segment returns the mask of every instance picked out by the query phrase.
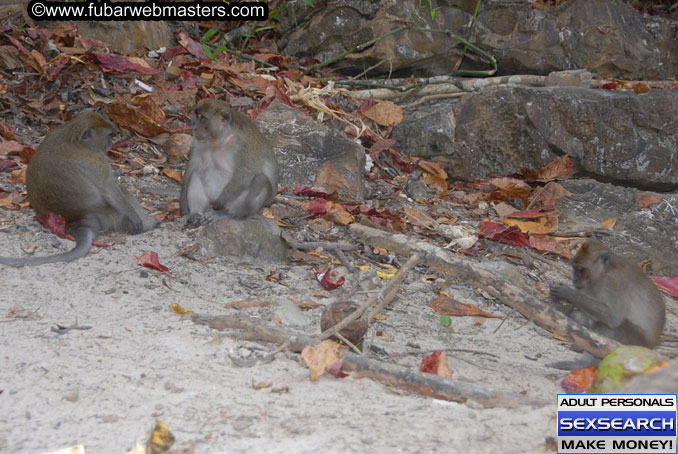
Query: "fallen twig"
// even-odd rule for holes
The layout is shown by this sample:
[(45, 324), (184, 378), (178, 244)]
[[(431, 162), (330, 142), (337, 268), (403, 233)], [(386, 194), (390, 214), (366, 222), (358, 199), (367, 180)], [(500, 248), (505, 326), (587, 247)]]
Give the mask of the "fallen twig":
[[(369, 377), (381, 383), (419, 394), (444, 400), (460, 402), (473, 401), (487, 408), (502, 407), (513, 408), (526, 405), (541, 406), (550, 404), (550, 402), (528, 398), (524, 396), (500, 391), (480, 385), (423, 373), (415, 370), (404, 370), (345, 351), (343, 355), (343, 370), (354, 372), (357, 377)], [(314, 337), (292, 333), (277, 327), (267, 326), (257, 319), (240, 314), (215, 316), (195, 314), (190, 318), (196, 323), (206, 325), (213, 329), (221, 330), (230, 329), (242, 329), (246, 331), (237, 337), (242, 340), (260, 341), (278, 344), (289, 342), (290, 349), (295, 352), (300, 352), (304, 347), (317, 345), (320, 341)]]
[(375, 308), (368, 316), (368, 324), (380, 310), (393, 299), (398, 289), (409, 271), (421, 261), (422, 257), (420, 254), (413, 254), (407, 262), (401, 267), (393, 278), (375, 295), (340, 322), (323, 332), (317, 336), (319, 340), (324, 340), (336, 334), (353, 321), (361, 317), (368, 309)]
[(571, 338), (573, 342), (598, 357), (602, 357), (621, 344), (589, 330), (565, 316), (561, 313), (533, 296), (528, 294), (501, 276), (493, 272), (479, 268), (467, 260), (456, 258), (453, 253), (410, 236), (382, 231), (353, 223), (350, 227), (352, 233), (374, 247), (381, 247), (405, 255), (417, 252), (423, 255), (426, 265), (436, 270), (453, 276), (470, 284), (483, 289), (489, 294), (515, 309), (531, 320), (560, 337)]

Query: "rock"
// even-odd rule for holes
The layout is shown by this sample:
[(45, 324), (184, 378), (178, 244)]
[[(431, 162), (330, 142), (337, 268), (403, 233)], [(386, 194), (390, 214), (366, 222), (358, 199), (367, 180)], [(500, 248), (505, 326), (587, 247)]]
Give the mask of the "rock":
[(272, 143), (280, 165), (281, 173), (280, 184), (290, 188), (294, 183), (317, 187), (330, 193), (336, 191), (339, 195), (356, 200), (363, 200), (365, 195), (363, 176), (365, 163), (365, 152), (362, 146), (348, 139), (342, 135), (320, 124), (299, 110), (277, 101), (273, 101), (257, 118), (256, 123)]
[(280, 236), (281, 232), (275, 222), (262, 216), (258, 215), (244, 220), (224, 219), (204, 227), (198, 238), (198, 243), (205, 248), (209, 255), (230, 257), (235, 261), (251, 260), (264, 263), (281, 263), (286, 261), (287, 245)]
[[(359, 305), (352, 301), (340, 301), (329, 304), (324, 310), (321, 319), (321, 329), (323, 332), (337, 324), (343, 320), (358, 309)], [(342, 336), (355, 345), (361, 341), (367, 332), (368, 326), (366, 315), (365, 314), (350, 323), (339, 332)], [(341, 340), (333, 336), (332, 339), (341, 342)]]
[(274, 312), (280, 320), (283, 326), (302, 327), (308, 324), (308, 320), (305, 314), (292, 302), (287, 299), (281, 299), (281, 300), (274, 302)]
[(545, 86), (558, 86), (562, 87), (567, 86), (573, 86), (583, 88), (589, 88), (590, 86), (593, 74), (586, 70), (573, 70), (569, 71), (558, 71), (550, 73), (545, 79)]
[(414, 155), (440, 162), (451, 177), (467, 180), (494, 175), (504, 175), (519, 171), (520, 164), (536, 169), (568, 153), (575, 164), (575, 173), (590, 175), (603, 180), (655, 190), (678, 189), (678, 162), (672, 156), (678, 148), (678, 121), (668, 121), (678, 110), (678, 94), (670, 90), (656, 90), (640, 96), (631, 91), (616, 91), (585, 89), (577, 87), (545, 87), (499, 86), (463, 96), (457, 103), (441, 102), (407, 118), (393, 129), (398, 148)]
[(85, 22), (75, 22), (79, 32), (84, 36), (102, 41), (110, 45), (115, 52), (123, 54), (137, 51), (141, 49), (155, 50), (164, 47), (169, 48), (176, 45), (169, 23), (165, 21), (89, 21)]
[(9, 71), (22, 67), (23, 64), (19, 56), (18, 50), (14, 46), (4, 45), (0, 47), (0, 69), (4, 70)]
[[(529, 3), (503, 0), (483, 0), (470, 40), (497, 60), (499, 74), (548, 74), (553, 71), (580, 69), (595, 70), (600, 76), (633, 79), (673, 79), (678, 70), (678, 44), (675, 39), (676, 25), (668, 19), (637, 13), (623, 0), (570, 0), (557, 7), (531, 9)], [(415, 27), (446, 30), (464, 37), (476, 2), (471, 0), (453, 0), (435, 3), (434, 18), (427, 2), (366, 2), (355, 0), (316, 0), (314, 9), (301, 2), (284, 2), (280, 15), (281, 46), (285, 52), (300, 58), (311, 57), (324, 61), (406, 24), (409, 29), (382, 40), (361, 52), (350, 55), (334, 64), (335, 69), (348, 74), (357, 74), (371, 67), (370, 75), (425, 76), (449, 74), (459, 58), (463, 46), (454, 37), (417, 31)], [(488, 69), (488, 63), (469, 51), (460, 69)]]
[(624, 0), (570, 0), (555, 8), (532, 9), (527, 2), (522, 3), (488, 0), (478, 16), (472, 41), (497, 59), (499, 74), (547, 74), (552, 71), (580, 68), (595, 69), (600, 76), (633, 79), (673, 79), (678, 69), (678, 46), (674, 38), (676, 27), (669, 20), (654, 16), (647, 16), (634, 11)]
[[(280, 17), (281, 47), (285, 52), (300, 57), (312, 57), (324, 61), (403, 25), (435, 29), (445, 29), (461, 34), (470, 18), (469, 14), (454, 6), (445, 6), (436, 10), (435, 18), (431, 18), (430, 6), (425, 2), (367, 2), (355, 0), (314, 0), (315, 8), (310, 8), (300, 2), (285, 2), (282, 6)], [(457, 41), (441, 34), (422, 33), (414, 30), (406, 30), (380, 41), (362, 52), (349, 55), (336, 64), (335, 68), (342, 72), (356, 74), (369, 67), (377, 66), (369, 74), (387, 74), (390, 70), (392, 75), (407, 77), (413, 72), (424, 75), (447, 74), (459, 58), (462, 48)], [(452, 3), (468, 4), (468, 1), (456, 1)]]
[(630, 257), (633, 261), (638, 262), (649, 258), (651, 262), (651, 274), (671, 275), (678, 274), (678, 264), (675, 259), (678, 255), (678, 244), (675, 231), (675, 208), (678, 204), (678, 194), (657, 194), (664, 201), (646, 208), (639, 207), (637, 200), (640, 190), (622, 187), (589, 179), (577, 179), (559, 182), (572, 194), (557, 201), (556, 205), (560, 212), (560, 224), (570, 223), (583, 224), (599, 223), (610, 218), (617, 219), (614, 228), (615, 234), (601, 239), (615, 252)]

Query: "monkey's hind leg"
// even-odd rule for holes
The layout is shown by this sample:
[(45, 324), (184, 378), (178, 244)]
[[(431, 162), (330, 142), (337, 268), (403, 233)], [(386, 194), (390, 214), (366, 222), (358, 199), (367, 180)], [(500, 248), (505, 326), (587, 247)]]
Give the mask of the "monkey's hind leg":
[(223, 212), (228, 217), (236, 219), (244, 219), (252, 216), (256, 214), (274, 198), (277, 188), (273, 188), (269, 179), (265, 174), (256, 174), (249, 184), (247, 189), (241, 192), (240, 196), (232, 198), (225, 206)]

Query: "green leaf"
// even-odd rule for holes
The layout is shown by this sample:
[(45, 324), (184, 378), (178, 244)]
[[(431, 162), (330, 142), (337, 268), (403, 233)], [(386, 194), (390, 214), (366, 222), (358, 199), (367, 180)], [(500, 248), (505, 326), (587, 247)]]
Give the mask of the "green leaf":
[(448, 315), (441, 315), (440, 318), (440, 326), (443, 327), (451, 327), (451, 317)]
[(311, 0), (302, 0), (302, 2), (308, 6), (312, 7), (313, 9), (314, 7), (314, 5)]
[(209, 40), (211, 37), (218, 33), (218, 30), (215, 28), (211, 28), (206, 32), (200, 40), (202, 42)]

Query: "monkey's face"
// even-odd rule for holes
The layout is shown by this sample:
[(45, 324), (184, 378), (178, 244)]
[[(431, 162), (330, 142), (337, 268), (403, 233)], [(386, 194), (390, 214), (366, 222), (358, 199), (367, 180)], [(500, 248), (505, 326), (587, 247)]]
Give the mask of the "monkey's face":
[(232, 114), (230, 108), (224, 101), (210, 100), (202, 101), (193, 111), (193, 135), (197, 140), (213, 142), (223, 136), (225, 132), (232, 128)]
[(114, 130), (107, 126), (103, 127), (88, 127), (83, 133), (80, 139), (82, 145), (92, 150), (108, 152), (112, 145), (112, 137)]
[(573, 263), (573, 283), (577, 289), (593, 288), (597, 282), (601, 281), (609, 269), (610, 261), (610, 253), (607, 251), (602, 251), (595, 254), (594, 256), (592, 252), (587, 252), (588, 255), (578, 255)]

